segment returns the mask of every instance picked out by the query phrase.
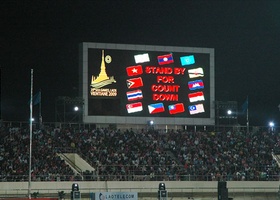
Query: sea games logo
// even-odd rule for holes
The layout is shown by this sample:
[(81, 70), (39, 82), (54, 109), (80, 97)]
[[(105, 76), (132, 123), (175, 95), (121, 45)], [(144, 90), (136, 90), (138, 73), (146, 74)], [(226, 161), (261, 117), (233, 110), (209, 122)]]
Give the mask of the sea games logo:
[(106, 67), (105, 62), (108, 64), (112, 62), (112, 59), (110, 55), (106, 55), (108, 56), (104, 57), (104, 50), (102, 50), (102, 56), (101, 61), (100, 72), (98, 76), (97, 77), (93, 75), (92, 75), (90, 87), (91, 87), (90, 94), (90, 96), (94, 97), (101, 96), (105, 97), (108, 96), (113, 97), (117, 96), (117, 89), (102, 88), (104, 87), (111, 84), (116, 83), (116, 81), (114, 78), (114, 76), (108, 77), (107, 73), (106, 72)]

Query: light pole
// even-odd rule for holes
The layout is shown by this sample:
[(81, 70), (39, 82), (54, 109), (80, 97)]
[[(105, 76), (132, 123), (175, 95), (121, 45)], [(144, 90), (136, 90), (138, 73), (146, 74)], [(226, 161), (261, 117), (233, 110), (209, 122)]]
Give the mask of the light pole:
[(274, 122), (270, 121), (272, 122), (269, 122), (269, 125), (271, 133), (275, 132), (274, 131), (274, 126), (275, 126)]
[(232, 110), (227, 110), (228, 119), (228, 123), (230, 127), (230, 119), (232, 114)]
[(75, 115), (73, 119), (74, 121), (74, 118), (78, 118), (76, 119), (79, 124), (80, 120), (80, 108), (78, 106), (74, 106), (74, 109)]

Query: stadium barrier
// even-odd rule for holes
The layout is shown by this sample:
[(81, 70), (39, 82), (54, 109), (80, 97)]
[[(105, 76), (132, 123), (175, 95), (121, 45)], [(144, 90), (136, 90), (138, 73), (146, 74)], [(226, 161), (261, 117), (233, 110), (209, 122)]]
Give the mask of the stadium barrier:
[[(114, 181), (108, 181), (84, 182), (77, 182), (79, 185), (79, 190), (83, 199), (89, 199), (90, 193), (101, 192), (137, 192), (139, 199), (156, 198), (158, 194), (158, 186), (160, 182), (138, 181), (131, 182), (131, 181), (124, 182)], [(206, 182), (196, 181), (164, 181), (169, 198), (176, 197), (185, 197), (186, 200), (189, 197), (198, 197), (205, 196), (213, 198), (217, 198), (218, 185), (217, 181)], [(256, 182), (252, 181), (248, 182), (242, 181), (228, 181), (227, 183), (228, 193), (229, 197), (246, 196), (259, 196), (263, 195), (276, 197), (279, 190), (279, 182), (275, 181), (271, 182)], [(38, 198), (46, 197), (53, 198), (58, 197), (58, 191), (64, 191), (66, 195), (65, 198), (70, 197), (72, 182), (39, 182), (33, 183), (31, 183), (32, 192), (36, 191), (39, 193)], [(28, 191), (28, 182), (0, 182), (0, 199), (4, 197), (18, 197), (25, 198)]]

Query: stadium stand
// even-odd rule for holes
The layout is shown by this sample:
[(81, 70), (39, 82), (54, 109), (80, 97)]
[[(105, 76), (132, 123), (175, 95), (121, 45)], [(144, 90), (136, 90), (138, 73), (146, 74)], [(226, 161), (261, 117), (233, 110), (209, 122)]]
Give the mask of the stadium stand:
[[(272, 155), (272, 149), (278, 146), (280, 136), (263, 131), (245, 134), (241, 131), (234, 131), (220, 132), (171, 130), (167, 132), (163, 132), (151, 129), (147, 130), (120, 130), (105, 128), (82, 129), (68, 128), (57, 128), (49, 126), (42, 129), (34, 129), (32, 141), (32, 181), (73, 181), (77, 180), (92, 181), (168, 181), (190, 180), (196, 181), (279, 181), (279, 168), (276, 161)], [(29, 145), (29, 129), (25, 127), (7, 127), (1, 129), (0, 164), (1, 170), (0, 181), (28, 181)], [(78, 155), (96, 170), (87, 170), (79, 172), (67, 160), (60, 158), (62, 153), (74, 153)]]

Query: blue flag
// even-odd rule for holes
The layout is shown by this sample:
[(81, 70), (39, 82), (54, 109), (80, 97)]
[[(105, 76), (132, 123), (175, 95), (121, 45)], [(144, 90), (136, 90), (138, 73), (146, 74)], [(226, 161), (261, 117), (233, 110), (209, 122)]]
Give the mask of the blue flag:
[(188, 55), (190, 56), (186, 56), (180, 57), (181, 63), (182, 66), (195, 64), (195, 59), (193, 55)]
[(248, 107), (248, 96), (247, 99), (245, 101), (242, 105), (242, 113), (245, 113), (247, 111)]
[[(37, 105), (37, 104), (41, 103), (41, 91), (38, 92), (38, 93), (33, 96), (33, 105)], [(29, 103), (30, 105), (30, 100)]]

